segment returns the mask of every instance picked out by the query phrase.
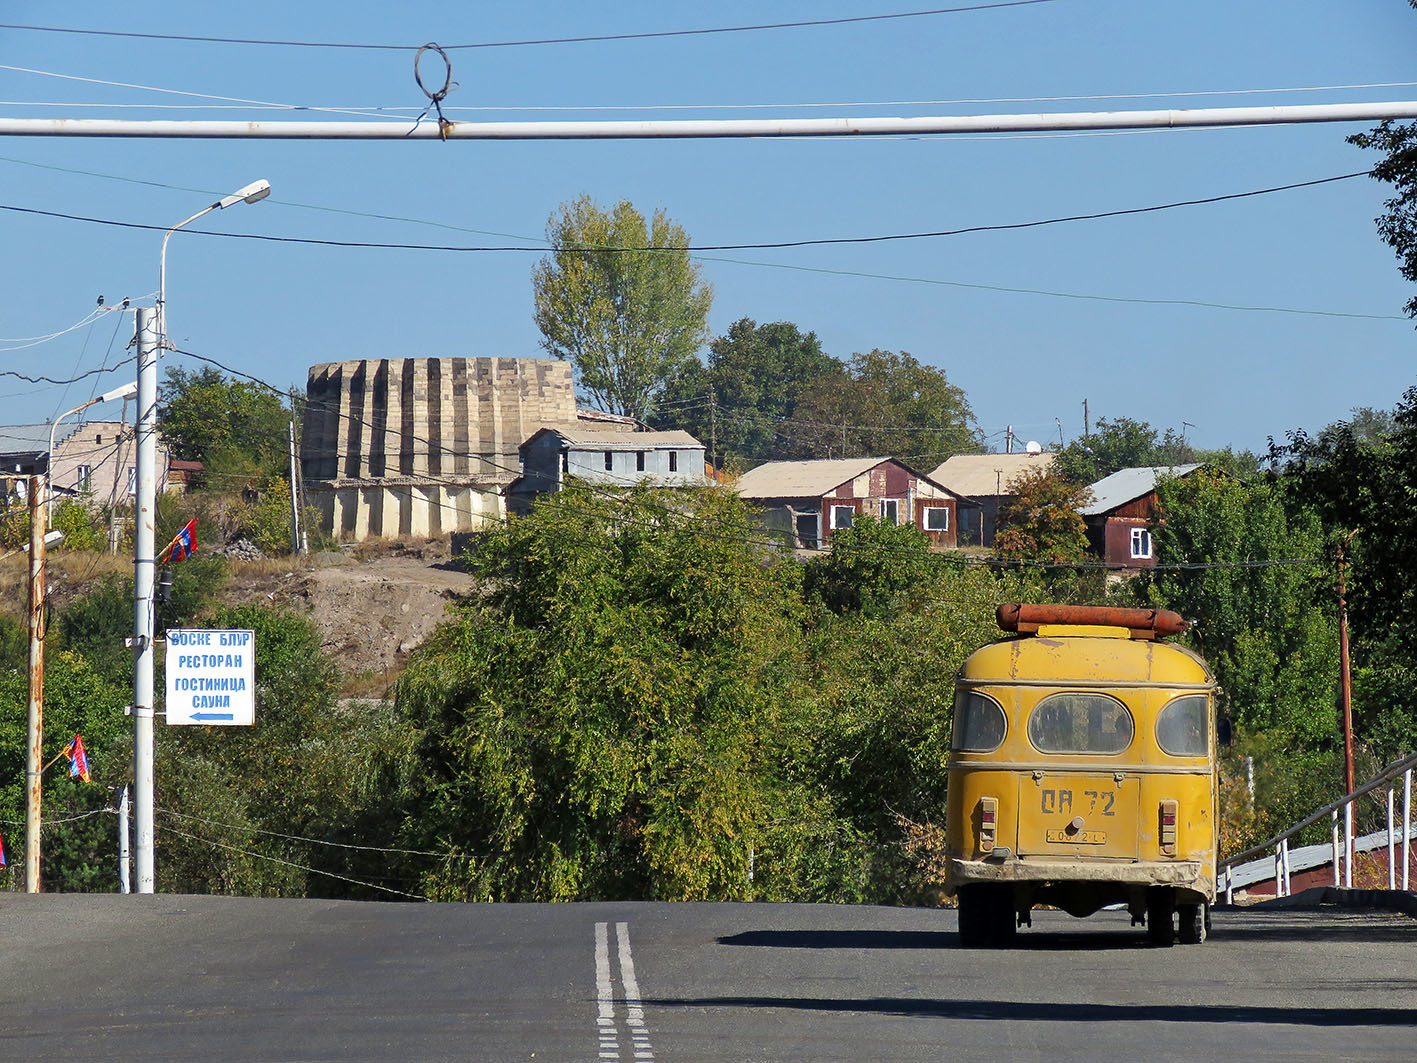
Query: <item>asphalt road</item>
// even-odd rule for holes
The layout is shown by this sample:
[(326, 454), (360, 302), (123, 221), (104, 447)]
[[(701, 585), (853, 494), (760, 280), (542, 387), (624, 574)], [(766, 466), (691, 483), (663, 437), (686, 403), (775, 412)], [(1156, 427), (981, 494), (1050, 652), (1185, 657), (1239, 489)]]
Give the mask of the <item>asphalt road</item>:
[(1041, 911), (1010, 953), (959, 950), (953, 912), (847, 906), (612, 904), (541, 906), (389, 904), (172, 896), (0, 894), (0, 938), (6, 949), (0, 1004), (0, 1060), (576, 1061), (1071, 1060), (1417, 1060), (1417, 919), (1351, 910), (1216, 912), (1213, 939), (1199, 947), (1149, 948), (1121, 912), (1083, 920)]

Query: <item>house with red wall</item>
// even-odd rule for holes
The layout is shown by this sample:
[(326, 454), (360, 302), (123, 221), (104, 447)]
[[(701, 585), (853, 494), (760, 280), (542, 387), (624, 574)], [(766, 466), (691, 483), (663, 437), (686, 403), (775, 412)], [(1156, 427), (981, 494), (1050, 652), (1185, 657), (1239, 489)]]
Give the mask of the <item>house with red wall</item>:
[(868, 515), (897, 525), (912, 524), (926, 534), (935, 550), (956, 547), (960, 507), (977, 505), (895, 458), (885, 457), (767, 462), (742, 475), (735, 486), (740, 496), (762, 507), (764, 523), (770, 528), (787, 534), (797, 549), (822, 549), (830, 543), (833, 532), (851, 526), (858, 515)]
[(1087, 523), (1090, 548), (1109, 564), (1134, 569), (1154, 567), (1157, 562), (1155, 547), (1151, 532), (1157, 500), (1157, 484), (1161, 479), (1186, 477), (1201, 468), (1200, 463), (1174, 466), (1129, 468), (1121, 470), (1090, 485), (1093, 502), (1079, 511)]

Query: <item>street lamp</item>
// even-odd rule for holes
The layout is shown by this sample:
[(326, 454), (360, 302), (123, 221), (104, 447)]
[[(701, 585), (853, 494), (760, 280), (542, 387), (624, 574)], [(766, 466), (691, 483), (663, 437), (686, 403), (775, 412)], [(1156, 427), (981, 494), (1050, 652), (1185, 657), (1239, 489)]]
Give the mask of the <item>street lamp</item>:
[(157, 300), (158, 326), (163, 346), (167, 346), (167, 331), (165, 325), (165, 296), (166, 256), (168, 241), (175, 232), (213, 210), (224, 209), (241, 202), (255, 203), (267, 197), (272, 189), (269, 182), (264, 179), (259, 179), (209, 205), (167, 231), (162, 242), (160, 258), (160, 276)]
[(131, 398), (138, 393), (138, 384), (135, 380), (103, 394), (59, 415), (51, 424), (46, 465), (46, 498), (52, 497), (52, 486), (53, 456), (57, 426), (64, 418), (94, 405), (116, 400)]
[(135, 860), (138, 893), (154, 893), (154, 799), (153, 594), (155, 559), (155, 527), (157, 356), (159, 345), (166, 345), (165, 306), (166, 249), (173, 233), (209, 212), (243, 202), (256, 203), (270, 194), (270, 183), (260, 179), (215, 202), (166, 231), (161, 247), (159, 288), (155, 316), (145, 308), (138, 308), (136, 327), (138, 354), (138, 415), (135, 516), (134, 662), (133, 699), (134, 737), (134, 823), (136, 830)]

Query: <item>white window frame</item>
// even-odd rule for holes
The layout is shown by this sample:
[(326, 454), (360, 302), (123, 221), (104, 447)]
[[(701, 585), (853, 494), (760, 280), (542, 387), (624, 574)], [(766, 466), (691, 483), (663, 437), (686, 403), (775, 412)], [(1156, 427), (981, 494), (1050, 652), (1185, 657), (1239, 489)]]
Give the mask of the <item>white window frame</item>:
[(91, 489), (93, 471), (92, 466), (84, 464), (76, 465), (75, 476), (75, 488), (80, 491), (87, 491)]
[[(922, 529), (929, 532), (946, 532), (950, 530), (949, 511), (948, 506), (929, 506), (922, 509)], [(931, 527), (929, 522), (932, 515), (937, 513), (941, 514), (943, 519), (941, 526), (937, 527)]]
[(1153, 543), (1149, 529), (1142, 527), (1132, 527), (1130, 531), (1130, 558), (1135, 559), (1149, 559), (1153, 557)]
[[(830, 509), (830, 526), (832, 530), (838, 530), (853, 527), (857, 507), (853, 505), (831, 504)], [(848, 522), (844, 524), (840, 522), (838, 515), (841, 511), (849, 514)]]
[[(900, 525), (900, 519), (901, 499), (889, 498), (891, 499), (882, 499), (880, 505), (880, 512), (882, 521), (891, 523), (893, 525)], [(892, 511), (888, 517), (888, 506)]]
[(131, 495), (136, 495), (136, 466), (127, 466), (127, 493)]

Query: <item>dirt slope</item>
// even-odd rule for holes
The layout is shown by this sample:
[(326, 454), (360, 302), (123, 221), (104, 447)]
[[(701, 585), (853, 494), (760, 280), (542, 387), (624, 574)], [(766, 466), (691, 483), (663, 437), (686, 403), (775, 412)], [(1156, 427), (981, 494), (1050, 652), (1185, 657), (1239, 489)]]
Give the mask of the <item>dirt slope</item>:
[(445, 615), (449, 603), (472, 589), (473, 580), (452, 563), (447, 543), (396, 543), (360, 551), (357, 555), (317, 554), (293, 570), (271, 573), (252, 572), (253, 566), (236, 565), (222, 598), (230, 603), (265, 601), (304, 610), (321, 631), (323, 645), (347, 675), (375, 680), (398, 670), (402, 658), (423, 642)]

